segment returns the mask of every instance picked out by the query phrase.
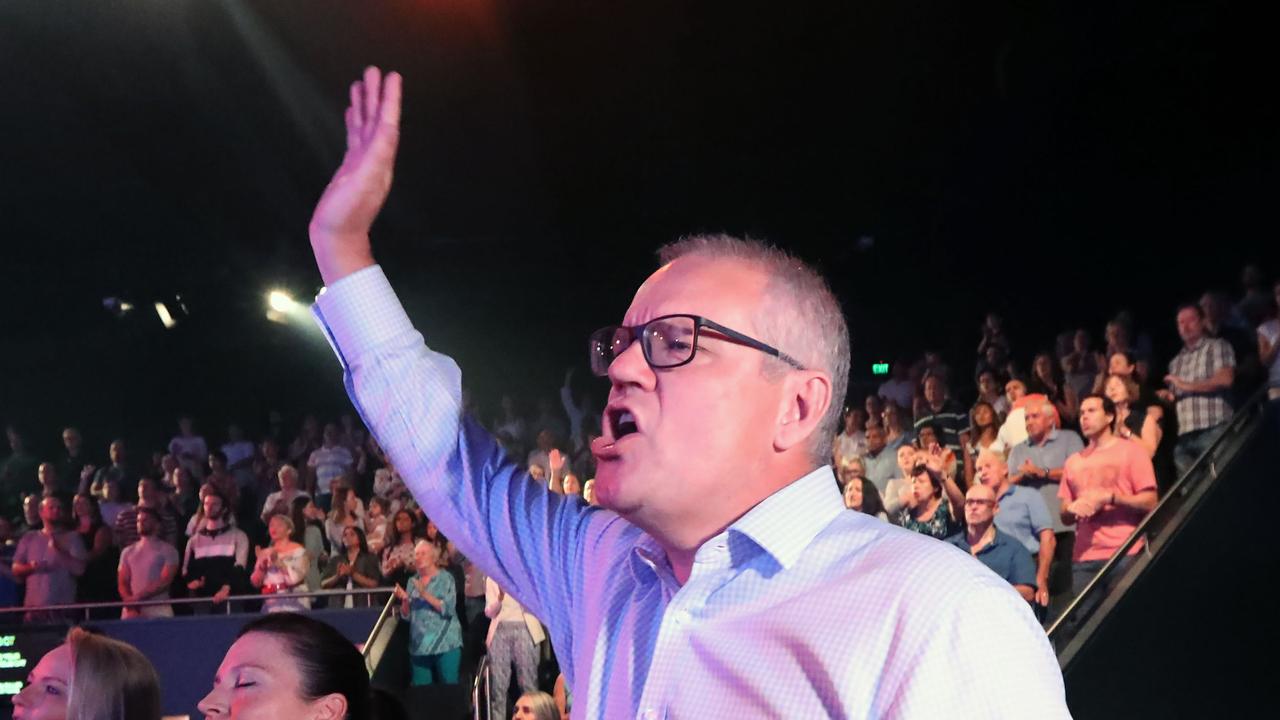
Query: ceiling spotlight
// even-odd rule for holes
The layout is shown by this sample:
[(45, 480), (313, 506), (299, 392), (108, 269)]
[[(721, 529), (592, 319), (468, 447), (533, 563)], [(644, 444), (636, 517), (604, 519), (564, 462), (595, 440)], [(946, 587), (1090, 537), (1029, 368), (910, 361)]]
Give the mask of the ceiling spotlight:
[(280, 290), (272, 290), (268, 295), (268, 304), (271, 310), (281, 313), (286, 313), (291, 312), (295, 308), (297, 304), (288, 293)]
[(166, 305), (162, 302), (156, 301), (154, 305), (157, 314), (166, 329), (172, 329), (176, 324), (176, 320), (174, 319)]

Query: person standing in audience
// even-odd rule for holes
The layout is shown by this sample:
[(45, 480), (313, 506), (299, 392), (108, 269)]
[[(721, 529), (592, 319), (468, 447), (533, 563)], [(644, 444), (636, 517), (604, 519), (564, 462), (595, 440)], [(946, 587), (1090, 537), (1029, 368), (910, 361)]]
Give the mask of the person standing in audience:
[[(1072, 584), (1074, 592), (1081, 592), (1090, 580), (1133, 533), (1146, 515), (1157, 506), (1157, 492), (1153, 466), (1145, 448), (1138, 442), (1118, 437), (1112, 431), (1116, 416), (1115, 405), (1105, 396), (1089, 395), (1082, 401), (1080, 424), (1089, 445), (1067, 459), (1059, 492), (1062, 522), (1076, 527), (1076, 538), (1073, 549)], [(1142, 550), (1143, 543), (1140, 539), (1128, 551), (1125, 563)]]
[(908, 443), (912, 440), (911, 425), (905, 407), (891, 401), (887, 401), (882, 416), (882, 422), (886, 435), (886, 446), (896, 451), (901, 446)]
[(918, 450), (913, 444), (908, 443), (900, 446), (896, 452), (897, 472), (894, 478), (890, 479), (882, 496), (886, 510), (891, 522), (897, 524), (899, 516), (902, 510), (912, 498), (912, 479), (915, 467)]
[(20, 606), (23, 589), (13, 574), (12, 563), (17, 547), (17, 540), (15, 536), (15, 529), (11, 520), (4, 515), (0, 515), (0, 608), (8, 608)]
[(137, 481), (137, 476), (128, 465), (124, 441), (117, 439), (109, 445), (109, 456), (110, 464), (105, 467), (99, 468), (91, 464), (86, 465), (82, 471), (78, 493), (90, 493), (101, 497), (101, 486), (109, 478), (113, 478), (124, 486)]
[(388, 501), (382, 497), (376, 495), (370, 498), (368, 505), (368, 512), (365, 518), (365, 526), (369, 549), (376, 557), (381, 557), (381, 553), (386, 544), (388, 527), (390, 522), (390, 510)]
[(1024, 381), (1015, 377), (1006, 382), (1004, 387), (1009, 409), (1006, 414), (998, 434), (998, 438), (1007, 450), (1026, 440), (1026, 431), (1024, 407), (1027, 394), (1027, 387)]
[(396, 598), (401, 601), (400, 616), (410, 621), (410, 659), (412, 671), (411, 686), (458, 683), (462, 641), (460, 624), (456, 614), (456, 590), (452, 576), (442, 569), (445, 561), (443, 545), (420, 539), (414, 546), (414, 564), (415, 574), (410, 577), (407, 588), (397, 585), (394, 591)]
[(68, 634), (65, 642), (44, 655), (31, 671), (26, 685), (12, 699), (14, 720), (161, 720), (161, 695), (159, 678), (154, 667), (142, 653), (129, 644), (80, 628), (73, 628)]
[(87, 563), (88, 553), (79, 535), (66, 527), (67, 509), (65, 500), (59, 495), (49, 495), (39, 501), (40, 530), (25, 533), (19, 541), (12, 567), (14, 576), (26, 584), (24, 607), (33, 608), (23, 616), (28, 623), (57, 622), (65, 618), (65, 613), (35, 609), (43, 606), (75, 603), (76, 597), (76, 580), (84, 571)]
[(1122, 438), (1135, 440), (1143, 445), (1150, 457), (1154, 458), (1163, 441), (1163, 432), (1162, 428), (1163, 410), (1158, 404), (1143, 404), (1140, 399), (1140, 390), (1136, 381), (1130, 377), (1115, 375), (1108, 375), (1101, 394), (1105, 395), (1116, 407), (1116, 422), (1113, 431)]
[(1203, 310), (1194, 303), (1179, 307), (1176, 317), (1178, 332), (1184, 346), (1169, 364), (1169, 372), (1163, 380), (1168, 388), (1159, 392), (1167, 400), (1175, 403), (1178, 422), (1178, 437), (1174, 450), (1175, 469), (1179, 478), (1187, 472), (1195, 461), (1212, 445), (1232, 416), (1233, 409), (1230, 403), (1230, 393), (1234, 380), (1236, 359), (1230, 344), (1224, 340), (1207, 336), (1205, 331)]
[(979, 400), (970, 411), (970, 429), (968, 433), (968, 442), (965, 443), (963, 459), (964, 479), (966, 487), (972, 486), (975, 476), (975, 463), (979, 454), (985, 450), (1003, 454), (1005, 449), (998, 436), (999, 422), (995, 409), (989, 402)]
[(37, 479), (39, 483), (41, 496), (46, 496), (56, 495), (61, 493), (62, 484), (59, 478), (59, 473), (58, 466), (50, 462), (44, 462), (39, 465), (37, 472)]
[[(378, 587), (381, 582), (381, 575), (376, 557), (370, 553), (364, 532), (357, 526), (346, 526), (341, 534), (342, 546), (336, 546), (328, 561), (320, 586), (325, 589), (343, 588), (348, 589), (370, 589)], [(368, 607), (373, 605), (372, 596), (367, 594), (357, 596), (349, 595), (342, 598), (336, 607)], [(330, 608), (335, 605), (331, 601)]]
[[(177, 574), (179, 563), (178, 551), (173, 545), (158, 536), (161, 520), (160, 515), (152, 508), (142, 507), (137, 514), (137, 531), (140, 539), (121, 552), (118, 568), (117, 582), (120, 598), (126, 603), (169, 599), (171, 586)], [(138, 606), (126, 604), (121, 613), (121, 619), (140, 618), (173, 617), (173, 610), (171, 604)]]
[(1033, 561), (1035, 584), (1034, 602), (1046, 612), (1053, 592), (1050, 580), (1057, 541), (1050, 511), (1042, 496), (1031, 488), (1010, 483), (1007, 464), (1002, 454), (984, 451), (977, 460), (977, 482), (992, 489), (1000, 510), (994, 520), (996, 527), (1022, 544)]
[(988, 369), (979, 373), (977, 379), (978, 400), (989, 403), (997, 413), (998, 423), (1002, 423), (1011, 408), (1011, 404), (1004, 391), (1004, 385), (999, 381), (998, 370)]
[(866, 479), (874, 484), (878, 494), (882, 494), (886, 491), (889, 480), (894, 477), (896, 466), (896, 447), (889, 447), (884, 429), (879, 423), (869, 423), (866, 430), (866, 439), (867, 445), (865, 453), (862, 457), (864, 465)]
[(941, 375), (930, 375), (923, 381), (924, 403), (922, 411), (915, 419), (914, 428), (918, 436), (925, 426), (935, 426), (941, 432), (936, 439), (938, 443), (953, 453), (953, 457), (957, 459), (962, 457), (962, 446), (959, 434), (968, 427), (968, 416), (956, 401), (950, 397), (948, 385)]
[(324, 519), (325, 515), (308, 496), (299, 496), (294, 499), (290, 507), (289, 516), (293, 523), (292, 540), (305, 548), (309, 559), (306, 581), (306, 587), (310, 592), (321, 589), (322, 571), (328, 564), (331, 549), (336, 556), (344, 545), (330, 546), (325, 537)]
[(833, 444), (833, 466), (839, 467), (850, 458), (863, 455), (866, 450), (865, 428), (867, 420), (866, 413), (862, 407), (846, 407), (843, 413), (842, 420), (843, 425), (840, 433), (836, 435)]
[(406, 585), (414, 567), (414, 547), (418, 537), (416, 520), (412, 512), (404, 509), (396, 512), (392, 519), (390, 537), (384, 549), (381, 560), (382, 574), (389, 584)]
[(299, 485), (299, 472), (291, 465), (285, 464), (280, 467), (277, 473), (279, 489), (269, 494), (264, 502), (260, 515), (264, 525), (272, 515), (290, 513), (294, 499), (300, 497), (309, 497), (305, 490), (301, 489)]
[[(247, 584), (245, 577), (250, 545), (247, 535), (229, 522), (230, 511), (223, 496), (210, 484), (202, 487), (202, 519), (200, 525), (186, 544), (183, 563), (183, 578), (190, 593), (196, 597), (212, 598), (214, 605), (220, 605), (228, 596), (245, 591)], [(210, 606), (198, 604), (191, 606), (196, 613), (210, 613)]]
[(36, 492), (40, 489), (36, 480), (39, 463), (38, 459), (27, 452), (25, 434), (14, 425), (8, 425), (5, 431), (11, 454), (0, 462), (0, 516), (15, 521), (21, 520), (22, 512), (22, 499), (25, 494)]
[(189, 416), (182, 416), (178, 419), (179, 433), (170, 440), (167, 450), (199, 480), (203, 481), (205, 474), (205, 466), (209, 453), (208, 446), (203, 437), (195, 433), (193, 419)]
[(1011, 585), (1028, 602), (1036, 602), (1035, 567), (1021, 543), (998, 529), (993, 520), (1001, 510), (993, 489), (981, 484), (977, 484), (969, 488), (964, 501), (965, 529), (946, 540), (974, 557)]
[(1051, 598), (1049, 620), (1055, 618), (1070, 600), (1070, 569), (1075, 537), (1074, 528), (1064, 523), (1054, 509), (1058, 507), (1058, 490), (1067, 458), (1085, 447), (1074, 431), (1055, 427), (1056, 407), (1045, 396), (1029, 397), (1024, 406), (1027, 439), (1011, 449), (1008, 462), (1011, 483), (1030, 488), (1039, 492), (1050, 512), (1055, 534), (1056, 545), (1050, 582)]
[(54, 482), (46, 486), (50, 492), (63, 493), (69, 497), (77, 491), (80, 478), (83, 470), (89, 461), (83, 449), (83, 438), (78, 428), (68, 427), (63, 430), (62, 437), (65, 452), (54, 467)]
[(249, 582), (269, 598), (263, 602), (263, 612), (303, 611), (311, 609), (311, 598), (271, 598), (270, 595), (302, 592), (306, 591), (306, 579), (310, 561), (305, 547), (293, 541), (291, 536), (295, 527), (289, 515), (279, 514), (271, 517), (268, 523), (269, 546), (256, 549), (256, 560)]
[(128, 507), (121, 511), (117, 517), (115, 528), (115, 536), (121, 549), (137, 541), (136, 518), (139, 507), (147, 507), (156, 511), (161, 519), (160, 537), (171, 544), (177, 545), (178, 521), (166, 498), (160, 488), (158, 481), (145, 476), (138, 483), (138, 502), (136, 506)]
[(490, 578), (485, 584), (485, 615), (491, 620), (485, 642), (488, 652), (490, 673), (489, 688), (490, 717), (501, 720), (507, 717), (507, 694), (513, 674), (521, 693), (536, 692), (538, 684), (539, 646), (546, 638), (539, 620), (531, 614), (513, 597)]
[(1078, 397), (1072, 388), (1066, 385), (1061, 376), (1061, 371), (1052, 353), (1043, 352), (1036, 355), (1032, 364), (1032, 374), (1028, 386), (1029, 393), (1045, 395), (1054, 406), (1056, 413), (1064, 425), (1075, 418)]
[(331, 423), (324, 426), (322, 446), (311, 452), (307, 460), (309, 479), (308, 490), (319, 506), (328, 513), (332, 506), (333, 483), (347, 475), (353, 470), (355, 459), (350, 451), (341, 444), (339, 431), (336, 425)]
[(343, 534), (346, 527), (358, 527), (363, 531), (363, 513), (356, 512), (356, 505), (358, 501), (351, 489), (345, 482), (341, 481), (333, 485), (333, 499), (332, 508), (326, 516), (324, 523), (326, 537), (331, 547), (336, 548), (344, 547)]
[[(87, 603), (113, 602), (121, 599), (116, 593), (115, 579), (120, 550), (114, 546), (112, 529), (105, 525), (96, 500), (88, 493), (76, 495), (72, 501), (72, 513), (75, 530), (87, 552), (85, 571), (78, 577), (76, 589), (76, 602)], [(100, 608), (90, 612), (92, 617), (99, 619), (114, 615), (113, 611)]]

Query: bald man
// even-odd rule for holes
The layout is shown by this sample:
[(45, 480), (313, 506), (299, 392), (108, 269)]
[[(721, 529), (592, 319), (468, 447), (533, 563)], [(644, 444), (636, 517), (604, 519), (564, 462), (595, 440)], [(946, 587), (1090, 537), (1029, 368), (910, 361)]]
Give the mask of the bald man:
[(965, 496), (965, 515), (967, 530), (948, 539), (950, 543), (967, 552), (1013, 586), (1016, 591), (1028, 602), (1034, 602), (1037, 592), (1034, 565), (1020, 542), (996, 528), (994, 519), (1000, 508), (995, 493), (991, 488), (981, 484), (974, 484)]

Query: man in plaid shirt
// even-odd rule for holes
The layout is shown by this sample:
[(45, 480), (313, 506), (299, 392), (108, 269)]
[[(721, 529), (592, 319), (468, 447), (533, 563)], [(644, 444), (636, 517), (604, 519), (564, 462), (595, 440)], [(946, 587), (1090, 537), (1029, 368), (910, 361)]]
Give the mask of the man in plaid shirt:
[(1179, 434), (1175, 450), (1175, 464), (1180, 478), (1196, 459), (1212, 444), (1231, 417), (1233, 410), (1228, 399), (1234, 378), (1236, 361), (1234, 352), (1227, 341), (1206, 335), (1203, 310), (1196, 304), (1186, 304), (1179, 308), (1177, 315), (1177, 328), (1185, 347), (1170, 362), (1169, 373), (1164, 379), (1168, 389), (1166, 395), (1176, 402)]

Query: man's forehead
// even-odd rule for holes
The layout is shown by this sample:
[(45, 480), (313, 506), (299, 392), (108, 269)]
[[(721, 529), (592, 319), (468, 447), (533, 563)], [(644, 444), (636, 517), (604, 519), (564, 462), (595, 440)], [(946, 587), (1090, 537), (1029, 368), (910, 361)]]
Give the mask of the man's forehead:
[(636, 325), (667, 314), (693, 314), (703, 316), (748, 332), (752, 329), (751, 317), (755, 314), (765, 294), (768, 276), (758, 268), (738, 259), (690, 256), (678, 259), (658, 269), (638, 289), (623, 321), (625, 325)]

